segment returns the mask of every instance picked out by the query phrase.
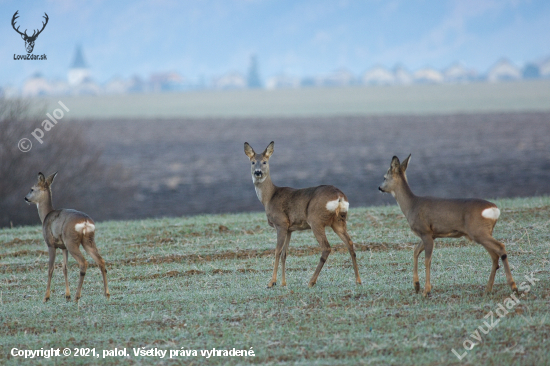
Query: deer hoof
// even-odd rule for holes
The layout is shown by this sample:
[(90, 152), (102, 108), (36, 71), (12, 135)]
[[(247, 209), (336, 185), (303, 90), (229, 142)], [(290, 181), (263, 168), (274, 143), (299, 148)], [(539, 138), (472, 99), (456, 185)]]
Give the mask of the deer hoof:
[(310, 288), (314, 286), (315, 286), (316, 283), (315, 282), (311, 282), (308, 284), (308, 288), (309, 286)]
[(45, 303), (51, 299), (49, 297), (45, 297), (43, 301)]
[(431, 292), (424, 292), (423, 296), (427, 298), (431, 298)]
[(110, 299), (110, 293), (106, 293), (105, 295), (107, 299)]
[(71, 300), (71, 296), (70, 295), (66, 295), (66, 297), (65, 295), (66, 301), (70, 301)]
[(267, 286), (267, 288), (271, 288), (276, 285), (276, 282), (270, 282)]
[(420, 289), (420, 285), (419, 282), (415, 282), (414, 285), (414, 286), (416, 293), (419, 293)]

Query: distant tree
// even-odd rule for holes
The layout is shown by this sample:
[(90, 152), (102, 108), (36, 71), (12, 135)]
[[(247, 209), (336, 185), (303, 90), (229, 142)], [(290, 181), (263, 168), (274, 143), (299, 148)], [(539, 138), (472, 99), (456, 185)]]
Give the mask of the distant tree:
[[(45, 115), (40, 115), (35, 111), (42, 108), (36, 107), (36, 101), (0, 98), (0, 176), (3, 180), (0, 184), (0, 227), (31, 224), (36, 225), (40, 223), (36, 209), (27, 206), (23, 199), (35, 182), (39, 171), (47, 175), (58, 171), (59, 175), (54, 188), (54, 207), (69, 207), (85, 211), (97, 220), (104, 220), (109, 213), (111, 205), (116, 204), (117, 200), (127, 200), (133, 197), (133, 188), (128, 186), (129, 179), (121, 168), (101, 161), (101, 149), (86, 140), (86, 132), (76, 123), (63, 120), (48, 132), (42, 144), (32, 139), (31, 132), (40, 127)], [(30, 151), (22, 153), (17, 142), (23, 137), (31, 139), (33, 145)]]
[(528, 79), (535, 79), (540, 77), (540, 70), (538, 66), (534, 64), (530, 63), (524, 67), (523, 72), (523, 78)]
[(258, 88), (262, 87), (261, 81), (259, 75), (256, 55), (252, 55), (250, 58), (250, 62), (248, 70), (247, 81), (247, 86), (250, 88)]
[(306, 77), (302, 79), (300, 85), (303, 87), (312, 87), (316, 86), (316, 80), (312, 77)]

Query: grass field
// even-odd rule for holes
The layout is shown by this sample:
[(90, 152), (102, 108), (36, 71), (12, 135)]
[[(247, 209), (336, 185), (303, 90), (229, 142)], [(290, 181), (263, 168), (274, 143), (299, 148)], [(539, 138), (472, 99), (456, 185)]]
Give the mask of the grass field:
[[(286, 288), (265, 289), (272, 272), (275, 232), (267, 225), (264, 213), (202, 216), (153, 220), (98, 223), (96, 233), (99, 250), (107, 262), (111, 300), (103, 298), (100, 271), (90, 262), (80, 303), (65, 302), (61, 250), (58, 254), (50, 302), (43, 304), (47, 271), (47, 253), (39, 226), (0, 230), (0, 364), (52, 364), (52, 359), (23, 360), (10, 355), (11, 349), (71, 348), (73, 355), (53, 358), (54, 364), (114, 364), (122, 361), (121, 357), (102, 358), (104, 350), (127, 349), (127, 364), (309, 364), (332, 365), (350, 364), (399, 365), (507, 364), (541, 365), (550, 363), (550, 196), (498, 201), (502, 214), (494, 236), (506, 244), (513, 275), (519, 286), (531, 272), (538, 280), (489, 334), (479, 333), (483, 340), (467, 353), (462, 344), (483, 324), (484, 317), (511, 295), (502, 270), (498, 270), (493, 293), (485, 297), (483, 293), (490, 271), (490, 257), (482, 247), (462, 239), (437, 240), (432, 263), (432, 297), (427, 299), (414, 293), (412, 281), (412, 250), (416, 241), (397, 206), (351, 209), (349, 219), (349, 231), (356, 244), (358, 261), (363, 285), (356, 287), (349, 255), (332, 231), (328, 236), (333, 250), (314, 288), (308, 288), (307, 283), (318, 262), (320, 251), (310, 232), (294, 233), (290, 247)], [(133, 348), (169, 350), (198, 350), (198, 356), (134, 357)], [(202, 357), (199, 351), (214, 349), (254, 350), (255, 357)], [(73, 298), (80, 271), (74, 259), (69, 258), (69, 277)], [(94, 348), (100, 358), (74, 356), (75, 348)], [(419, 273), (423, 287), (424, 267), (420, 260)], [(461, 361), (451, 352), (453, 348), (460, 354), (466, 354)]]
[(535, 111), (550, 111), (550, 80), (515, 82), (426, 85), (379, 87), (302, 88), (298, 89), (223, 91), (198, 91), (174, 93), (86, 96), (67, 96), (51, 97), (46, 99), (47, 111), (60, 107), (57, 103), (60, 99), (71, 110), (66, 114), (71, 118), (103, 119), (118, 118), (187, 118), (220, 117), (226, 118), (237, 117), (301, 117), (308, 116), (393, 115), (470, 113)]

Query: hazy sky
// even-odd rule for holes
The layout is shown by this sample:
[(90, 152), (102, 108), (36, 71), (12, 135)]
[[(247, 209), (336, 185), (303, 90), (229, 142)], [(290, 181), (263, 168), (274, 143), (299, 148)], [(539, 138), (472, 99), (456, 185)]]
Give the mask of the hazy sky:
[[(66, 72), (72, 60), (76, 44), (81, 44), (95, 79), (102, 83), (115, 76), (128, 77), (135, 74), (146, 77), (155, 72), (175, 71), (192, 80), (203, 76), (206, 80), (230, 71), (246, 72), (250, 54), (257, 54), (260, 74), (263, 79), (283, 73), (296, 76), (323, 75), (344, 67), (358, 75), (376, 65), (390, 67), (401, 64), (412, 71), (427, 66), (442, 69), (457, 61), (482, 73), (503, 56), (520, 66), (529, 61), (536, 61), (550, 56), (550, 0), (363, 0), (202, 0), (172, 1), (168, 0), (116, 1), (97, 0), (87, 1), (66, 0), (54, 1), (0, 1), (1, 22), (0, 27), (0, 85), (18, 85), (37, 70), (48, 78), (66, 79)], [(40, 28), (44, 11), (49, 15), (49, 23), (36, 42), (33, 54), (47, 54), (48, 61), (13, 61), (13, 54), (26, 54), (23, 39), (12, 29), (11, 18), (18, 9), (20, 30)]]

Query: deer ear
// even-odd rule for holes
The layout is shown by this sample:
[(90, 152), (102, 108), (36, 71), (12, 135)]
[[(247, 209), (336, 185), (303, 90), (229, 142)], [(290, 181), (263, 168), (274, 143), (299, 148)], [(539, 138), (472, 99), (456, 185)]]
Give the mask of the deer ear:
[(45, 181), (45, 177), (40, 171), (38, 174), (38, 183), (44, 183)]
[(246, 142), (244, 144), (244, 151), (247, 156), (251, 159), (255, 156), (255, 153), (252, 147)]
[(54, 173), (47, 177), (45, 181), (46, 181), (46, 183), (50, 186), (53, 182), (57, 174), (57, 172)]
[(397, 172), (399, 171), (400, 167), (400, 162), (397, 156), (394, 156), (392, 159), (391, 166), (391, 170)]
[(264, 152), (263, 151), (263, 156), (269, 159), (272, 154), (273, 154), (274, 150), (274, 141), (272, 141), (266, 148)]
[(409, 154), (409, 155), (401, 164), (401, 169), (404, 173), (405, 172), (408, 166), (411, 156), (411, 154)]

